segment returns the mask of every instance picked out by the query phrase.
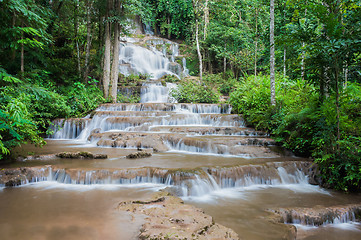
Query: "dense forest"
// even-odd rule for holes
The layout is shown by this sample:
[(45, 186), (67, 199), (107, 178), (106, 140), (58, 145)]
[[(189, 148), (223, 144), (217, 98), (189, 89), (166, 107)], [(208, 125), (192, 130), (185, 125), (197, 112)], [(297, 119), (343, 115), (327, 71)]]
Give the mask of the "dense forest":
[(143, 37), (130, 31), (130, 25), (138, 23), (144, 35), (150, 29), (155, 35), (180, 42), (187, 58), (190, 75), (200, 77), (181, 80), (178, 89), (173, 95), (181, 102), (201, 102), (216, 103), (220, 101), (220, 96), (228, 96), (234, 111), (242, 115), (250, 126), (269, 132), (275, 140), (299, 156), (310, 157), (318, 164), (324, 186), (349, 191), (360, 190), (361, 178), (361, 2), (357, 0), (284, 0), (272, 1), (257, 0), (76, 0), (0, 0), (0, 103), (0, 160), (10, 160), (12, 148), (24, 143), (45, 144), (44, 138), (50, 122), (56, 118), (66, 118), (86, 115), (101, 103), (122, 101), (122, 97), (117, 94), (117, 86), (123, 76), (119, 76), (118, 61), (120, 37), (126, 36)]

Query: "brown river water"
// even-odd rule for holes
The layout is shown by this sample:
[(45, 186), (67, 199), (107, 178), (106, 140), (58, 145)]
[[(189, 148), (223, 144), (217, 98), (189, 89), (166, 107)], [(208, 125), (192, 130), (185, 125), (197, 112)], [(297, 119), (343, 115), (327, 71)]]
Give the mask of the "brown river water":
[[(141, 224), (141, 219), (132, 222), (130, 216), (119, 212), (116, 208), (119, 202), (143, 199), (166, 185), (147, 183), (130, 185), (112, 184), (100, 184), (86, 185), (66, 184), (53, 181), (45, 181), (12, 188), (3, 188), (0, 192), (0, 229), (1, 239), (136, 239), (137, 231)], [(183, 196), (185, 202), (196, 206), (202, 209), (208, 214), (214, 217), (215, 221), (236, 231), (242, 239), (256, 240), (261, 239), (281, 239), (287, 230), (279, 225), (272, 224), (266, 219), (268, 214), (265, 209), (285, 207), (297, 207), (330, 206), (354, 203), (360, 203), (361, 196), (335, 192), (307, 184), (261, 185), (255, 184), (243, 187), (219, 189), (212, 192), (196, 196)], [(109, 155), (109, 159), (102, 160), (60, 159), (45, 161), (28, 161), (20, 163), (21, 166), (37, 166), (50, 165), (66, 169), (126, 169), (146, 167), (169, 168), (196, 168), (216, 166), (255, 165), (260, 165), (271, 162), (290, 161), (301, 161), (302, 159), (288, 157), (271, 159), (258, 158), (254, 159), (178, 153), (156, 153), (151, 158), (132, 160), (123, 157), (134, 150), (128, 149), (102, 148), (61, 140), (48, 140), (48, 144), (42, 148), (35, 148), (31, 146), (24, 146), (18, 151), (27, 152), (35, 152), (39, 154), (48, 154), (63, 151), (88, 151), (96, 153), (105, 153)], [(298, 226), (298, 239), (361, 239), (361, 226), (355, 223), (344, 223), (327, 225), (322, 227)]]
[[(106, 104), (99, 107), (93, 114), (81, 119), (57, 120), (53, 128), (54, 134), (47, 140), (48, 144), (40, 149), (28, 144), (16, 150), (22, 155), (44, 155), (62, 152), (80, 152), (85, 151), (97, 154), (108, 154), (108, 159), (62, 159), (54, 157), (47, 160), (28, 160), (0, 166), (0, 169), (19, 167), (37, 167), (36, 175), (20, 186), (9, 188), (0, 185), (0, 240), (37, 239), (114, 239), (127, 240), (136, 239), (143, 219), (134, 219), (126, 213), (118, 211), (117, 207), (120, 202), (145, 199), (159, 190), (170, 187), (187, 203), (201, 208), (217, 222), (236, 231), (241, 239), (257, 240), (266, 239), (286, 239), (285, 235), (288, 231), (286, 225), (271, 223), (268, 219), (270, 214), (267, 209), (306, 207), (325, 207), (361, 203), (361, 196), (330, 191), (308, 183), (307, 169), (311, 164), (309, 160), (295, 157), (290, 153), (276, 146), (276, 143), (265, 134), (246, 127), (239, 116), (232, 114), (228, 105), (155, 103), (143, 103), (139, 104)], [(326, 224), (320, 227), (297, 224), (297, 239), (361, 239), (361, 225), (349, 219), (337, 220), (332, 224)], [(164, 88), (160, 83), (146, 86), (146, 94), (153, 101), (159, 102), (154, 96), (162, 95), (158, 92)], [(150, 158), (132, 159), (125, 158), (128, 154), (136, 152), (138, 147), (154, 153)]]

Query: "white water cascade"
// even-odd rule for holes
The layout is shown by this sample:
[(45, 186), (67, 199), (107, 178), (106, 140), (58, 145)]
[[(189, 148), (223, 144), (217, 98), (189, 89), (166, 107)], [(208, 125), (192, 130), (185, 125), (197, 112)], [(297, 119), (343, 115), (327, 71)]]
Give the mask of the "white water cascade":
[(295, 184), (307, 184), (308, 181), (306, 173), (308, 162), (289, 162), (287, 163), (270, 163), (266, 165), (252, 165), (217, 168), (206, 168), (200, 169), (194, 172), (186, 172), (155, 168), (148, 168), (109, 170), (101, 169), (95, 170), (57, 169), (52, 169), (52, 167), (38, 168), (31, 168), (21, 184), (41, 182), (46, 181), (55, 182), (63, 184), (84, 185), (99, 185), (110, 184), (117, 185), (156, 184), (161, 184), (165, 187), (171, 187), (177, 189), (179, 195), (185, 197), (200, 197), (207, 194), (224, 189), (241, 188), (257, 185), (264, 186), (285, 186)]
[(171, 90), (176, 88), (177, 86), (176, 84), (172, 83), (166, 83), (166, 86), (163, 86), (161, 82), (156, 82), (152, 83), (147, 83), (143, 84), (143, 86), (141, 90), (141, 98), (140, 102), (143, 103), (169, 103), (167, 102), (173, 103), (177, 101), (169, 95), (169, 94)]
[(158, 79), (165, 75), (169, 74), (174, 75), (178, 75), (171, 71), (169, 67), (170, 63), (169, 59), (164, 56), (161, 52), (156, 51), (152, 51), (143, 47), (135, 45), (131, 43), (125, 43), (121, 44), (119, 57), (120, 59), (120, 72), (126, 76), (132, 74), (144, 74), (149, 75), (151, 79)]
[(134, 43), (129, 41), (121, 43), (119, 57), (120, 63), (119, 67), (120, 73), (126, 76), (133, 74), (141, 74), (148, 75), (152, 79), (159, 79), (166, 75), (174, 75), (179, 78), (188, 76), (185, 59), (182, 60), (182, 66), (176, 62), (176, 59), (179, 55), (179, 47), (177, 43), (156, 38), (148, 40), (143, 44), (148, 47), (141, 46), (138, 41)]

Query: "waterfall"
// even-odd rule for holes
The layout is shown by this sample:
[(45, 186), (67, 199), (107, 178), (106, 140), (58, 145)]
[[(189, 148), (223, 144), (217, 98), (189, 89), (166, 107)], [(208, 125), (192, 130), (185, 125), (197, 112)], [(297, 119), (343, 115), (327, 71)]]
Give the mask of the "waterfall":
[(166, 103), (171, 102), (169, 103), (176, 102), (176, 100), (175, 99), (169, 96), (170, 90), (176, 88), (177, 85), (172, 83), (166, 83), (166, 86), (163, 86), (161, 82), (156, 82), (154, 83), (147, 83), (143, 84), (143, 86), (141, 90), (141, 98), (140, 102), (143, 103)]
[[(151, 45), (150, 49), (137, 45), (133, 43), (125, 42), (127, 43), (121, 43), (120, 48), (120, 52), (119, 56), (120, 64), (119, 69), (120, 73), (126, 76), (133, 74), (141, 74), (148, 75), (152, 79), (159, 79), (166, 75), (174, 75), (179, 78), (183, 77), (183, 73), (185, 70), (185, 65), (181, 66), (177, 63), (176, 63), (175, 59), (179, 54), (178, 44), (172, 43), (171, 46), (171, 53), (168, 57), (167, 50), (165, 43), (161, 42), (162, 46), (162, 51), (160, 51), (155, 47)], [(155, 44), (155, 46), (159, 45), (161, 43), (154, 41), (150, 41), (150, 44)]]
[[(182, 170), (177, 171), (173, 170), (154, 168), (125, 169), (113, 170), (105, 170), (101, 169), (97, 170), (57, 169), (52, 169), (52, 167), (42, 168), (26, 168), (23, 176), (24, 180), (21, 184), (49, 181), (65, 184), (86, 185), (99, 185), (106, 184), (127, 185), (142, 184), (146, 183), (155, 184), (160, 184), (181, 189), (182, 197), (193, 196), (202, 196), (223, 189), (248, 187), (253, 185), (274, 186), (280, 186), (292, 184), (300, 184), (307, 183), (307, 173), (308, 162), (286, 162), (282, 163), (268, 163), (264, 165), (247, 165), (231, 167), (215, 168), (204, 168), (194, 171), (189, 172)], [(20, 171), (13, 174), (22, 175)]]

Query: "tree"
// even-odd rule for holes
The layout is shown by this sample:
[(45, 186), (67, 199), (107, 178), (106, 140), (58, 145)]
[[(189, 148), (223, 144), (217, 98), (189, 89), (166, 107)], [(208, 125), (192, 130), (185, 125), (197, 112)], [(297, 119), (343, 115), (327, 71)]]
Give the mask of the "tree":
[(271, 105), (274, 106), (276, 105), (275, 88), (275, 50), (274, 31), (274, 0), (270, 0), (270, 79), (271, 99)]
[[(118, 82), (119, 66), (119, 51), (120, 45), (119, 47), (120, 41), (119, 42), (120, 34), (120, 25), (119, 21), (115, 21), (114, 26), (114, 32), (113, 53), (113, 57), (111, 73), (111, 94), (113, 103), (116, 103), (117, 99)], [(114, 9), (118, 14), (120, 11), (120, 2), (119, 0), (115, 0), (114, 3), (115, 5)]]
[(110, 72), (111, 66), (111, 29), (110, 14), (112, 7), (112, 0), (108, 0), (107, 3), (107, 7), (105, 21), (105, 39), (104, 43), (105, 47), (104, 52), (103, 75), (103, 85), (104, 97), (107, 99), (109, 95)]
[(200, 8), (201, 8), (199, 0), (193, 0), (193, 5), (195, 21), (195, 36), (197, 52), (199, 64), (199, 76), (201, 81), (202, 81), (203, 65), (202, 55), (200, 50), (199, 37), (199, 20), (201, 12)]

